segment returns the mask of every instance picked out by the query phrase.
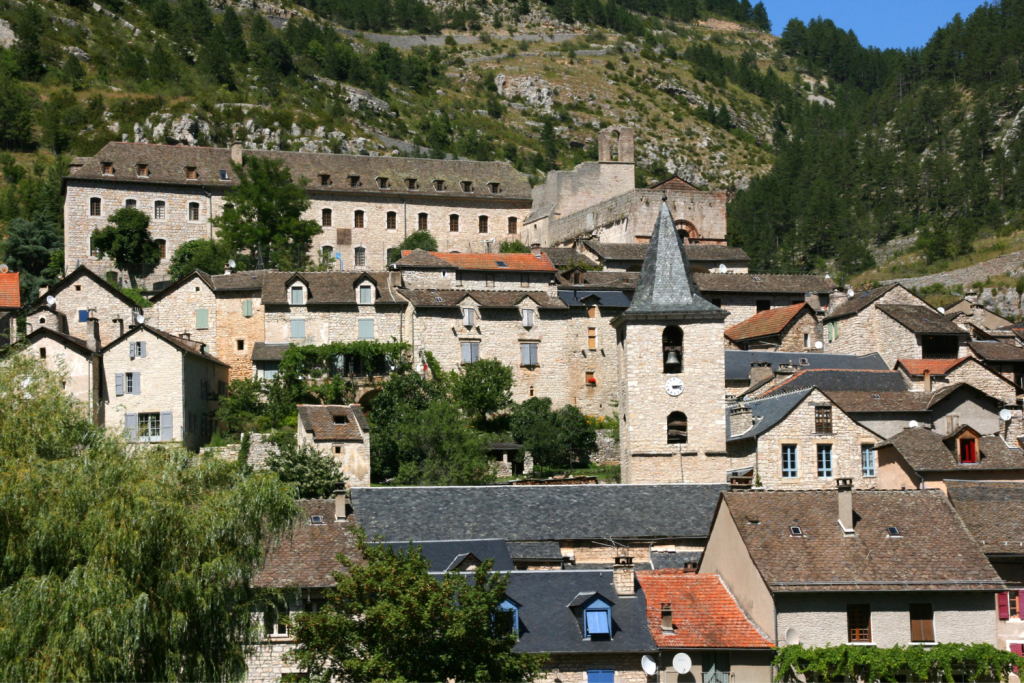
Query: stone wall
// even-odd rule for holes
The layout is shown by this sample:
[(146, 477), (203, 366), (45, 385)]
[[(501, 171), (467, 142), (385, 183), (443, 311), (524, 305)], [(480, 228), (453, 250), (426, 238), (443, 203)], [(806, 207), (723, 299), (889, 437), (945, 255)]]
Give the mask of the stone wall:
[[(265, 341), (265, 308), (257, 291), (229, 291), (217, 292), (216, 317), (220, 331), (215, 348), (217, 357), (231, 366), (230, 373), (230, 380), (251, 378), (255, 375), (252, 354), (255, 343)], [(246, 317), (243, 310), (244, 301), (252, 301), (252, 316)]]
[(299, 673), (299, 669), (295, 664), (284, 662), (284, 656), (295, 647), (294, 641), (289, 638), (284, 638), (279, 641), (267, 640), (257, 648), (254, 654), (247, 658), (247, 671), (245, 679), (246, 683), (278, 683), (283, 674)]
[[(825, 323), (824, 339), (826, 353), (864, 355), (877, 352), (881, 354), (889, 367), (893, 366), (895, 360), (899, 358), (920, 358), (920, 351), (913, 334), (876, 308), (876, 304), (892, 304), (923, 305), (922, 301), (912, 294), (901, 288), (897, 287), (883, 295), (880, 299), (856, 314)], [(829, 340), (828, 325), (834, 323), (838, 326), (838, 338)], [(915, 351), (916, 355), (899, 356), (893, 353), (892, 349), (906, 349), (907, 354)], [(890, 331), (891, 337), (883, 337), (882, 324)], [(883, 318), (899, 328), (880, 322)], [(835, 305), (841, 303), (837, 298)]]
[(71, 345), (48, 336), (41, 336), (33, 343), (25, 348), (24, 353), (35, 358), (45, 357), (44, 364), (49, 370), (63, 375), (63, 386), (65, 393), (82, 402), (89, 408), (90, 413), (97, 425), (103, 425), (104, 407), (100, 390), (102, 386), (102, 367), (100, 358)]
[(617, 654), (559, 654), (551, 655), (547, 665), (547, 670), (535, 679), (535, 683), (588, 683), (588, 670), (613, 670), (615, 683), (648, 683), (649, 679), (642, 669), (640, 663), (641, 657), (640, 653)]
[(821, 327), (816, 316), (813, 311), (805, 309), (800, 315), (784, 329), (779, 347), (775, 350), (783, 352), (818, 352), (814, 343), (821, 341)]
[[(374, 320), (374, 338), (379, 341), (401, 340), (405, 339), (403, 305), (386, 304), (368, 305), (347, 304), (306, 306), (299, 306), (275, 304), (265, 308), (265, 339), (267, 343), (320, 344), (355, 341), (359, 339), (359, 320), (370, 319)], [(305, 338), (293, 339), (291, 335), (291, 320), (305, 320)]]
[[(217, 325), (218, 297), (201, 277), (194, 275), (169, 294), (158, 299), (146, 313), (147, 323), (161, 330), (177, 336), (188, 334), (190, 339), (206, 344), (211, 351), (219, 348), (219, 338)], [(207, 311), (207, 326), (202, 328), (198, 327), (198, 319), (196, 311), (202, 309)]]
[[(79, 339), (87, 339), (89, 322), (79, 322), (79, 311), (84, 310), (94, 311), (93, 315), (99, 322), (99, 335), (102, 345), (107, 345), (126, 331), (129, 325), (134, 324), (134, 315), (139, 310), (137, 306), (128, 304), (112, 294), (88, 276), (81, 274), (56, 294), (56, 310), (65, 316), (66, 329), (59, 330)], [(28, 322), (32, 323), (32, 318), (28, 317)]]
[(758, 302), (768, 302), (771, 309), (788, 306), (805, 301), (811, 305), (816, 311), (820, 311), (827, 303), (827, 297), (816, 293), (751, 293), (702, 291), (702, 296), (729, 312), (729, 316), (726, 320), (726, 326), (732, 326), (745, 321), (757, 313)]
[(337, 441), (318, 439), (314, 439), (312, 430), (302, 423), (300, 415), (297, 431), (297, 440), (299, 445), (311, 445), (322, 454), (335, 460), (340, 466), (348, 487), (361, 487), (370, 486), (371, 474), (370, 437), (369, 433), (362, 433), (362, 440), (353, 440)]
[(598, 450), (590, 458), (591, 462), (596, 465), (620, 465), (619, 442), (612, 437), (611, 430), (597, 430), (597, 440)]
[[(608, 309), (594, 306), (592, 318), (587, 309), (574, 307), (569, 310), (568, 326), (565, 333), (565, 346), (562, 352), (563, 360), (558, 369), (568, 390), (568, 401), (585, 414), (611, 416), (619, 397), (618, 364), (615, 330), (610, 323), (623, 309)], [(589, 349), (591, 328), (595, 334), (595, 349)], [(588, 373), (593, 373), (593, 382), (588, 381)]]
[[(971, 360), (962, 363), (947, 374), (942, 376), (932, 376), (931, 381), (932, 390), (936, 391), (952, 384), (959, 383), (966, 383), (1006, 403), (1015, 403), (1017, 390), (1014, 385), (976, 360)], [(923, 376), (910, 376), (903, 367), (899, 366), (899, 370), (904, 380), (912, 391), (924, 391), (925, 386)]]

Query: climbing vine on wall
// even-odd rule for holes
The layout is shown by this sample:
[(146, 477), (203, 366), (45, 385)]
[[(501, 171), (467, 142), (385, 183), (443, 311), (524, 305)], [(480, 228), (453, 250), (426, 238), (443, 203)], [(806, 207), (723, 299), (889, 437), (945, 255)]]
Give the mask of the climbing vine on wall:
[(786, 646), (778, 651), (774, 660), (777, 671), (775, 681), (798, 681), (797, 674), (804, 674), (807, 680), (823, 681), (847, 679), (865, 681), (894, 681), (897, 675), (909, 673), (918, 681), (947, 681), (1007, 680), (1013, 667), (1024, 663), (1024, 659), (1011, 652), (1000, 650), (989, 644), (972, 644), (947, 643), (934, 646), (896, 646), (887, 649), (871, 647), (844, 645), (806, 648), (802, 645)]
[(291, 346), (286, 350), (279, 367), (279, 376), (286, 386), (294, 388), (296, 394), (308, 394), (325, 404), (348, 403), (354, 398), (355, 386), (349, 377), (353, 375), (370, 376), (385, 374), (407, 360), (406, 355), (411, 347), (408, 343), (392, 341), (361, 340), (352, 342), (339, 342), (322, 345)]

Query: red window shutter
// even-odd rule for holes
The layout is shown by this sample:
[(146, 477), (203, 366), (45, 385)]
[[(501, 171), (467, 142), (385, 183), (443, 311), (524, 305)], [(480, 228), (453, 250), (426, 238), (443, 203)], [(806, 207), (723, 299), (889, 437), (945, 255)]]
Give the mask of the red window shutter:
[(1017, 591), (1018, 602), (1017, 603), (1018, 607), (1017, 609), (1019, 613), (1015, 616), (1022, 617), (1021, 610), (1022, 606), (1024, 606), (1024, 590), (1020, 590), (1022, 591)]
[(1012, 643), (1008, 646), (1010, 647), (1010, 651), (1016, 654), (1024, 656), (1024, 644), (1020, 643)]
[(998, 595), (998, 619), (1005, 620), (1009, 619), (1009, 592), (1000, 592)]

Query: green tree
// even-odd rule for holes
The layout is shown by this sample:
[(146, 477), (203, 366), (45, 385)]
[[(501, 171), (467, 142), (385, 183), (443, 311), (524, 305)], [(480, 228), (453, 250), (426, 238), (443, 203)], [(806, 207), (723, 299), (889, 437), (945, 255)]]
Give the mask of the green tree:
[(588, 465), (589, 455), (597, 451), (596, 429), (575, 406), (565, 406), (557, 411), (552, 410), (551, 399), (534, 397), (514, 407), (510, 417), (510, 428), (513, 438), (532, 454), (535, 465), (554, 468), (568, 468)]
[(430, 252), (435, 252), (439, 249), (436, 239), (427, 231), (417, 230), (405, 238), (398, 248), (392, 248), (388, 250), (388, 258), (389, 264), (393, 263), (399, 260), (403, 251), (409, 251), (420, 249)]
[(61, 154), (69, 149), (74, 138), (84, 120), (84, 111), (71, 91), (64, 89), (53, 94), (42, 104), (38, 115), (42, 141), (51, 151), (55, 155)]
[(174, 67), (173, 58), (164, 48), (161, 41), (155, 41), (155, 43), (150, 61), (150, 77), (158, 83), (168, 83), (173, 81), (176, 76), (176, 71)]
[(242, 165), (231, 164), (240, 183), (226, 192), (227, 203), (223, 212), (210, 221), (218, 230), (221, 239), (237, 252), (247, 251), (255, 265), (262, 267), (277, 267), (283, 269), (300, 268), (306, 265), (312, 237), (321, 231), (317, 221), (301, 219), (302, 214), (311, 203), (304, 189), (305, 179), (298, 183), (293, 182), (290, 172), (281, 160), (246, 155)]
[(64, 81), (76, 90), (80, 90), (87, 75), (87, 74), (79, 59), (73, 55), (69, 54), (66, 58), (62, 69), (62, 73)]
[(555, 422), (563, 447), (564, 458), (568, 463), (569, 467), (584, 466), (589, 462), (589, 456), (597, 451), (596, 428), (576, 406), (566, 404), (556, 412)]
[(298, 643), (291, 656), (312, 681), (352, 680), (357, 681), (533, 681), (546, 660), (542, 655), (512, 653), (519, 636), (508, 629), (499, 606), (505, 599), (509, 575), (492, 572), (493, 561), (487, 560), (473, 573), (472, 580), (453, 570), (439, 580), (428, 574), (429, 563), (415, 546), (396, 551), (388, 544), (368, 544), (361, 531), (357, 542), (365, 565), (339, 555), (346, 570), (335, 575), (336, 587), (326, 591), (327, 605), (316, 613), (300, 613), (293, 619), (291, 632)]
[(197, 64), (201, 72), (205, 74), (218, 85), (226, 87), (231, 90), (235, 89), (234, 75), (231, 66), (231, 61), (224, 35), (219, 27), (214, 27), (209, 37), (201, 46)]
[(503, 411), (512, 404), (512, 391), (515, 381), (512, 369), (495, 359), (481, 359), (476, 362), (464, 365), (461, 374), (456, 376), (454, 383), (454, 393), (462, 409), (469, 415), (476, 415), (482, 423), (486, 421), (487, 415)]
[(45, 212), (37, 212), (33, 219), (16, 218), (10, 222), (7, 228), (7, 237), (0, 245), (4, 262), (11, 267), (12, 271), (20, 273), (20, 285), (27, 301), (34, 301), (40, 286), (54, 284), (58, 279), (50, 268), (53, 255), (59, 252), (62, 257), (63, 233), (59, 224)]
[(197, 456), (172, 443), (159, 449), (129, 446), (111, 430), (93, 425), (82, 404), (64, 393), (61, 377), (49, 372), (36, 360), (14, 353), (0, 365), (0, 394), (5, 400), (0, 416), (0, 519), (0, 542), (6, 550), (0, 585), (5, 598), (0, 604), (0, 679), (9, 680), (229, 680), (244, 677), (246, 652), (263, 640), (261, 630), (250, 615), (256, 595), (249, 582), (262, 565), (264, 550), (295, 521), (299, 512), (288, 487), (270, 472), (242, 476), (235, 463)]
[(218, 274), (222, 271), (234, 254), (226, 243), (217, 239), (199, 239), (186, 242), (177, 247), (171, 257), (167, 275), (173, 280), (177, 280), (191, 273), (195, 270), (200, 270), (209, 274)]
[(499, 253), (530, 253), (531, 251), (529, 247), (519, 240), (515, 240), (507, 241), (500, 244), (499, 249)]
[(763, 2), (759, 2), (752, 8), (752, 20), (754, 24), (758, 29), (767, 33), (770, 33), (772, 26), (765, 6)]
[(5, 70), (0, 67), (0, 149), (23, 149), (30, 148), (34, 141), (32, 108), (34, 103), (34, 95)]
[(108, 225), (93, 234), (93, 246), (103, 256), (110, 256), (118, 269), (126, 271), (129, 275), (132, 289), (137, 289), (136, 276), (146, 276), (158, 265), (160, 258), (159, 247), (149, 232), (149, 216), (138, 209), (126, 207), (118, 210), (110, 216)]
[(223, 34), (225, 41), (225, 46), (232, 60), (236, 62), (243, 62), (247, 57), (247, 50), (244, 36), (242, 23), (238, 15), (233, 6), (229, 5), (225, 10), (222, 22), (220, 28)]
[(226, 396), (221, 397), (217, 414), (218, 419), (226, 424), (228, 432), (235, 433), (244, 433), (259, 429), (266, 410), (266, 392), (263, 380), (256, 378), (235, 379), (230, 382)]
[(48, 18), (41, 7), (31, 3), (23, 4), (15, 19), (14, 26), (18, 41), (13, 47), (17, 62), (19, 75), (25, 80), (35, 81), (40, 79), (45, 72), (46, 65), (44, 61), (41, 40), (47, 29)]
[(399, 426), (398, 448), (402, 462), (393, 483), (402, 485), (460, 486), (486, 484), (496, 479), (486, 452), (489, 439), (472, 428), (459, 408), (450, 399), (430, 402), (426, 408), (411, 415), (411, 419)]
[(298, 445), (295, 432), (288, 432), (273, 440), (279, 450), (266, 458), (266, 466), (278, 475), (281, 481), (294, 484), (297, 498), (325, 498), (331, 495), (336, 485), (344, 480), (340, 467), (331, 455), (322, 453), (310, 444)]

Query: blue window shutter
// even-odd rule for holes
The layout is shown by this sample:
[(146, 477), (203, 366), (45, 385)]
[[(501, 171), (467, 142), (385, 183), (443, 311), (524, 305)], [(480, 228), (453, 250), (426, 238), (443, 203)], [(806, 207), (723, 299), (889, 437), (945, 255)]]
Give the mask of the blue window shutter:
[(146, 343), (147, 342), (144, 341), (140, 342), (140, 357), (145, 358), (147, 354), (146, 351)]
[(133, 380), (133, 395), (141, 395), (141, 372), (135, 372)]
[(462, 363), (471, 363), (471, 352), (469, 343), (462, 343)]
[(299, 320), (293, 319), (291, 322), (291, 339), (304, 339), (306, 335), (305, 332), (305, 320)]
[(614, 683), (614, 670), (589, 670), (587, 673), (587, 683)]
[(586, 610), (587, 629), (588, 635), (606, 635), (610, 634), (608, 611), (601, 609), (599, 610)]
[(123, 373), (115, 373), (115, 396), (122, 396), (124, 393), (124, 377)]
[(129, 356), (130, 360), (134, 360), (136, 357), (136, 344), (133, 340), (128, 343)]
[(128, 435), (129, 440), (134, 441), (138, 440), (138, 421), (137, 414), (133, 413), (128, 413), (125, 417), (125, 429)]
[(358, 322), (358, 338), (361, 340), (370, 340), (374, 339), (374, 323), (373, 319), (360, 319)]
[(244, 300), (242, 310), (243, 308), (243, 315), (246, 317), (253, 317), (253, 304), (252, 300)]
[(83, 322), (88, 322), (89, 316), (88, 310), (84, 309), (78, 311), (78, 322), (82, 323)]
[(161, 441), (169, 441), (173, 440), (173, 414), (170, 412), (160, 412), (161, 430)]

